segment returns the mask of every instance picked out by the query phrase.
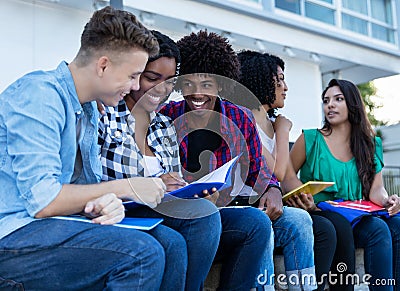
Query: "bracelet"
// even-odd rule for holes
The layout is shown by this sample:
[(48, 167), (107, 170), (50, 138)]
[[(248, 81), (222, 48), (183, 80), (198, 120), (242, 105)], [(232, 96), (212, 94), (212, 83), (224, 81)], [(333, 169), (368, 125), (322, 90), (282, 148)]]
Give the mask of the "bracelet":
[(134, 195), (137, 195), (135, 190), (134, 189), (132, 184), (131, 183), (130, 178), (127, 179), (127, 180), (132, 192), (133, 192)]
[(279, 190), (282, 196), (283, 193), (281, 187), (277, 185), (273, 184), (269, 184), (267, 187), (267, 188), (263, 194), (263, 195), (271, 188), (275, 188)]

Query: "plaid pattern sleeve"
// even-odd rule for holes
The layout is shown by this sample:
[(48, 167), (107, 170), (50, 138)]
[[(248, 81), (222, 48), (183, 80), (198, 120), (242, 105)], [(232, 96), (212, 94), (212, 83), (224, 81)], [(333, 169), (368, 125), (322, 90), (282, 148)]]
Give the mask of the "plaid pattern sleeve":
[[(220, 108), (221, 126), (220, 130), (222, 137), (222, 143), (220, 147), (214, 151), (210, 161), (210, 171), (223, 165), (234, 157), (242, 154), (240, 161), (241, 166), (247, 168), (247, 176), (244, 178), (245, 184), (251, 187), (258, 193), (262, 194), (271, 185), (279, 186), (277, 179), (268, 168), (265, 159), (262, 155), (262, 149), (260, 139), (257, 132), (254, 118), (250, 110), (236, 105), (224, 100), (220, 100)], [(185, 121), (185, 101), (175, 102), (172, 101), (164, 106), (160, 112), (172, 118), (177, 129), (180, 152), (180, 156), (183, 168), (187, 169), (188, 147), (188, 142), (187, 135), (189, 130)], [(185, 180), (192, 181), (190, 174), (185, 174)]]
[[(265, 192), (269, 185), (274, 185), (279, 187), (279, 182), (268, 167), (265, 159), (262, 153), (262, 148), (259, 136), (256, 127), (256, 123), (253, 114), (246, 108), (235, 105), (227, 101), (222, 101), (221, 104), (222, 112), (225, 111), (224, 115), (226, 115), (239, 128), (246, 143), (246, 149), (236, 148), (236, 151), (242, 150), (242, 152), (248, 153), (243, 157), (247, 160), (243, 162), (248, 165), (248, 173), (244, 183), (253, 188), (255, 192), (261, 194)], [(226, 132), (226, 135), (232, 136), (231, 144), (237, 147), (241, 144), (237, 139), (238, 135), (231, 129)]]
[[(105, 181), (140, 176), (144, 176), (145, 160), (136, 143), (134, 130), (135, 126), (135, 120), (126, 106), (125, 102), (121, 101), (118, 107), (106, 107), (106, 115), (101, 117), (99, 123), (99, 133), (100, 156), (103, 172), (102, 180)], [(181, 173), (181, 169), (179, 157), (179, 151), (176, 132), (171, 120), (167, 117), (159, 113), (150, 113), (151, 120), (147, 135), (147, 143), (159, 161), (163, 171), (157, 174), (156, 177), (169, 172), (176, 172)]]

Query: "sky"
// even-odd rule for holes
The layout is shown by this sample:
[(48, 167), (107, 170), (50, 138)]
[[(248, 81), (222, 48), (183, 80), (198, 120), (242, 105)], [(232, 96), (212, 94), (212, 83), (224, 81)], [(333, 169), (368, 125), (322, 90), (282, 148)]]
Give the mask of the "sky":
[(381, 104), (382, 107), (374, 110), (376, 119), (384, 121), (388, 121), (388, 125), (395, 124), (400, 122), (400, 75), (394, 75), (396, 76), (387, 77), (374, 80), (374, 84), (377, 89), (376, 95), (372, 100), (377, 104)]

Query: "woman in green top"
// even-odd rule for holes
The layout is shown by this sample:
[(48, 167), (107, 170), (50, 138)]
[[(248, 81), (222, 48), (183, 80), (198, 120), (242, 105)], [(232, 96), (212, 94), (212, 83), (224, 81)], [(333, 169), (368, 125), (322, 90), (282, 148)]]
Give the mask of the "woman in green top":
[[(293, 147), (290, 154), (294, 172), (285, 180), (285, 189), (291, 189), (309, 180), (332, 181), (336, 184), (318, 195), (302, 194), (291, 199), (288, 204), (316, 213), (323, 213), (328, 211), (319, 211), (317, 202), (336, 199), (353, 200), (369, 200), (388, 209), (389, 218), (385, 218), (373, 216), (365, 216), (354, 226), (351, 233), (337, 231), (337, 241), (348, 240), (353, 236), (355, 247), (364, 248), (364, 260), (366, 273), (371, 275), (370, 284), (370, 290), (393, 290), (394, 282), (387, 279), (395, 279), (400, 283), (400, 216), (393, 216), (400, 211), (400, 198), (396, 195), (389, 196), (384, 187), (382, 177), (383, 157), (381, 140), (376, 137), (367, 117), (361, 96), (356, 86), (349, 81), (332, 79), (322, 94), (323, 107), (325, 116), (324, 126), (319, 130), (304, 130)], [(294, 173), (300, 170), (300, 182)]]

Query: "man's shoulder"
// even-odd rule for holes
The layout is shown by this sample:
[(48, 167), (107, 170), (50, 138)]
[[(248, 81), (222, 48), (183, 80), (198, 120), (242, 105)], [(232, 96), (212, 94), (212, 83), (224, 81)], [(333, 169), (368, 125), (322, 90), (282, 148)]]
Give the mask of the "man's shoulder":
[(171, 101), (165, 104), (160, 108), (159, 113), (168, 117), (172, 119), (176, 118), (184, 108), (184, 100), (180, 101)]
[(156, 112), (154, 119), (156, 122), (157, 123), (163, 125), (163, 127), (167, 127), (171, 125), (172, 123), (172, 119), (169, 117), (159, 112)]
[(231, 118), (231, 119), (235, 121), (236, 119), (241, 121), (242, 123), (245, 119), (247, 122), (254, 123), (255, 125), (255, 120), (253, 115), (251, 111), (247, 108), (233, 103), (227, 100), (221, 100), (221, 108), (226, 116)]

